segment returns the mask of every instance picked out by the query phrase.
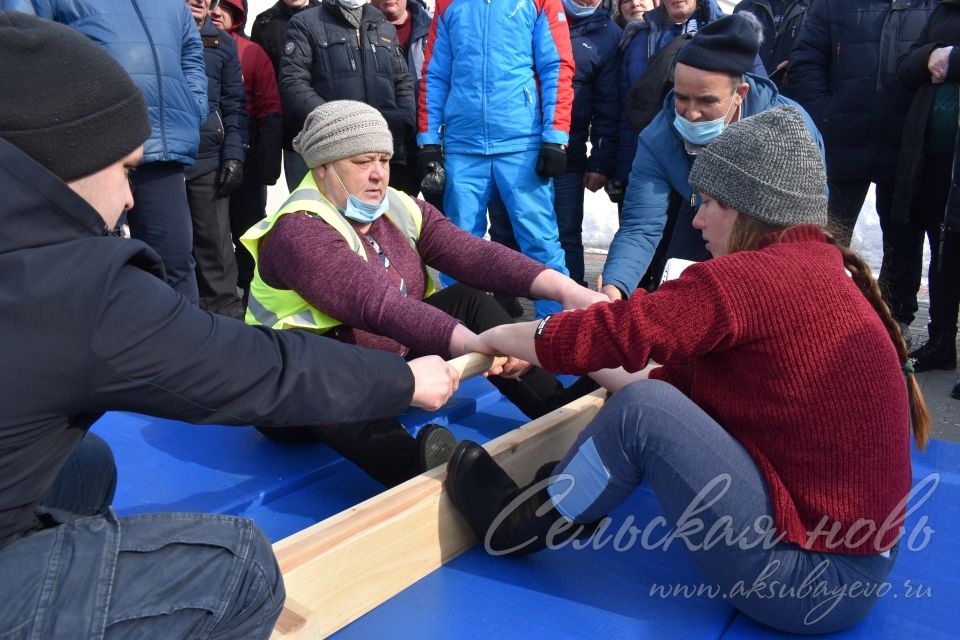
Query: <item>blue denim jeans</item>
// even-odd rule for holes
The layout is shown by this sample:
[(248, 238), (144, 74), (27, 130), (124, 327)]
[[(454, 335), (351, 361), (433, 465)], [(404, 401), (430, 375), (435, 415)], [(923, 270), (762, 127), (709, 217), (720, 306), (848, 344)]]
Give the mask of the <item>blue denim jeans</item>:
[[(667, 538), (670, 526), (653, 527), (638, 520), (635, 526), (652, 531), (646, 544), (685, 545), (707, 579), (734, 607), (763, 624), (792, 633), (829, 633), (852, 626), (869, 612), (877, 600), (876, 588), (882, 585), (895, 560), (896, 548), (885, 554), (857, 555), (808, 551), (793, 543), (778, 541), (772, 527), (773, 512), (766, 481), (747, 451), (713, 419), (677, 389), (665, 382), (652, 380), (631, 384), (613, 395), (554, 471), (556, 477), (548, 489), (559, 511), (569, 519), (584, 522), (598, 521), (622, 502), (647, 477), (675, 534)], [(857, 582), (874, 587), (871, 593), (853, 588)], [(735, 543), (718, 537), (720, 533), (730, 533)]]
[(0, 548), (0, 639), (97, 638), (268, 638), (282, 607), (285, 595), (282, 579), (268, 540), (249, 519), (205, 514), (167, 513), (117, 518), (104, 499), (112, 496), (112, 481), (117, 475), (108, 447), (97, 437), (87, 433), (41, 510), (45, 526)]

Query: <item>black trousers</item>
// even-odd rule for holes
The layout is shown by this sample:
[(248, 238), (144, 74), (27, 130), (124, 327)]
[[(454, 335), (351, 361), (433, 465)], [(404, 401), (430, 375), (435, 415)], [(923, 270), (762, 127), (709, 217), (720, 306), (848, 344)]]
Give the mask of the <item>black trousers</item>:
[(153, 248), (163, 260), (168, 284), (195, 305), (199, 304), (198, 291), (195, 272), (195, 261), (192, 253), (193, 243), (193, 232), (190, 209), (185, 184), (184, 165), (174, 162), (152, 162), (141, 165), (130, 175), (135, 203), (127, 216), (132, 236), (145, 242)]
[[(878, 281), (878, 286), (895, 319), (900, 322), (911, 323), (918, 309), (917, 290), (918, 292), (922, 253), (917, 254), (914, 245), (914, 236), (906, 223), (894, 221), (891, 216), (891, 208), (894, 189), (894, 182), (876, 182), (876, 207), (882, 234), (883, 255)], [(828, 180), (829, 192), (829, 227), (839, 241), (848, 246), (862, 206), (871, 182), (867, 180)], [(919, 197), (928, 197), (932, 194), (924, 194)]]
[(245, 174), (244, 180), (238, 189), (231, 194), (229, 202), (229, 215), (230, 225), (238, 274), (237, 279), (237, 286), (245, 292), (248, 292), (254, 273), (254, 260), (249, 251), (240, 244), (240, 236), (266, 216), (267, 187), (259, 183), (255, 170)]
[(208, 311), (239, 319), (243, 319), (243, 306), (237, 291), (237, 266), (230, 228), (229, 199), (218, 197), (216, 190), (216, 170), (187, 181), (187, 194), (193, 227), (193, 255), (196, 262), (196, 276), (200, 300), (200, 307)]
[[(296, 441), (322, 440), (386, 487), (392, 487), (420, 474), (417, 444), (399, 421), (392, 417), (367, 422), (294, 428), (260, 428), (261, 432), (275, 440)], [(526, 415), (532, 419), (539, 417), (597, 388), (596, 384), (589, 378), (583, 378), (566, 389), (553, 375), (538, 367), (534, 367), (516, 381), (493, 376), (488, 378), (500, 392), (509, 399)], [(460, 320), (468, 328), (475, 332), (481, 332), (492, 327), (513, 322), (491, 295), (462, 284), (456, 284), (433, 294), (426, 302)], [(408, 354), (411, 359), (425, 354)]]
[(928, 329), (931, 337), (939, 335), (955, 335), (957, 331), (957, 318), (960, 305), (960, 240), (960, 234), (943, 231), (943, 226), (946, 203), (951, 185), (953, 157), (948, 154), (925, 155), (919, 190), (912, 206), (910, 223), (901, 229), (902, 239), (895, 244), (903, 251), (903, 260), (897, 261), (908, 266), (900, 273), (894, 273), (891, 285), (901, 287), (916, 296), (921, 279), (924, 238), (930, 241), (930, 261), (928, 271), (928, 281), (930, 296), (930, 321)]

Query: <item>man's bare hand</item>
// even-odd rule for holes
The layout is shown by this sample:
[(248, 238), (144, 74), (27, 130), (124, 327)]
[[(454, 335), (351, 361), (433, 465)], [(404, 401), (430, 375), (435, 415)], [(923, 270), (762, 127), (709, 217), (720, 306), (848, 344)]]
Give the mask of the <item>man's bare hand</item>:
[(604, 294), (611, 302), (619, 301), (624, 299), (623, 293), (619, 289), (613, 285), (605, 285), (600, 288), (600, 293)]
[(942, 84), (946, 79), (949, 68), (949, 59), (953, 46), (949, 47), (940, 47), (932, 50), (928, 58), (928, 69), (931, 75), (931, 82), (934, 84)]
[(424, 356), (407, 362), (414, 376), (415, 384), (411, 405), (430, 411), (435, 411), (439, 409), (448, 401), (459, 385), (459, 373), (439, 356)]

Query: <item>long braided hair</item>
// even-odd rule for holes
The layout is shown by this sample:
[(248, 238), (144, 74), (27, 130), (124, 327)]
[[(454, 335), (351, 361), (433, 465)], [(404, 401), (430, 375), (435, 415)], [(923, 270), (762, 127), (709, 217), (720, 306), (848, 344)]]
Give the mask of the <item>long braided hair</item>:
[[(845, 267), (860, 290), (879, 316), (884, 325), (897, 352), (901, 367), (907, 363), (908, 350), (899, 326), (883, 299), (869, 267), (858, 254), (837, 241), (833, 234), (821, 228), (827, 240), (840, 252)], [(756, 249), (764, 238), (771, 233), (783, 233), (786, 229), (781, 226), (775, 226), (741, 214), (735, 222), (731, 230), (728, 242), (728, 253)], [(931, 422), (931, 418), (913, 371), (908, 369), (905, 373), (907, 386), (913, 436), (918, 448), (923, 450), (928, 442)]]

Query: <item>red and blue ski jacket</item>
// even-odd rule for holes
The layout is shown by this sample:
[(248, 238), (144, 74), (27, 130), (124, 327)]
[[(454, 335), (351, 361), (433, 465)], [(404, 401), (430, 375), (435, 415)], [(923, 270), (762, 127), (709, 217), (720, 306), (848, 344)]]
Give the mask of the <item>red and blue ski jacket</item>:
[(438, 0), (427, 44), (419, 100), (419, 144), (444, 144), (445, 151), (456, 153), (494, 154), (536, 149), (544, 142), (563, 144), (568, 143), (573, 95), (574, 64), (566, 16), (560, 0)]

